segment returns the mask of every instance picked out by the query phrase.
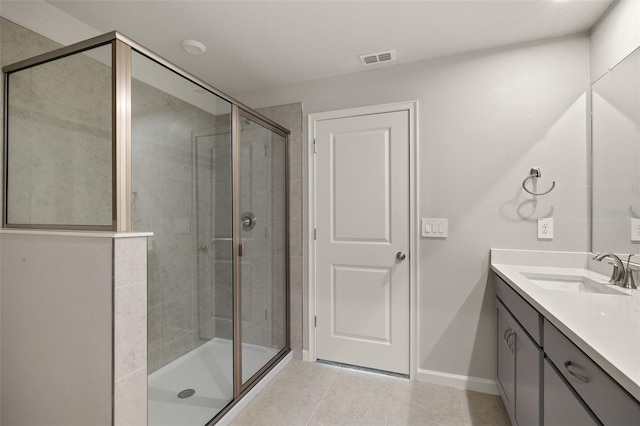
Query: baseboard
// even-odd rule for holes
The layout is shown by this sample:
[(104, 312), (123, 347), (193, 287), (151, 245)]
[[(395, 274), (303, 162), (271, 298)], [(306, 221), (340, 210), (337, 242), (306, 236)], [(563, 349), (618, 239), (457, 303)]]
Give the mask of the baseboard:
[(302, 349), (302, 357), (303, 361), (314, 361), (316, 360), (312, 360), (310, 355), (309, 350)]
[(240, 413), (258, 394), (293, 358), (292, 352), (288, 353), (264, 378), (254, 385), (254, 387), (229, 410), (216, 424), (220, 426), (228, 426)]
[(494, 380), (470, 376), (467, 376), (422, 369), (418, 369), (417, 380), (430, 383), (442, 385), (478, 392), (496, 395), (499, 395), (498, 390)]

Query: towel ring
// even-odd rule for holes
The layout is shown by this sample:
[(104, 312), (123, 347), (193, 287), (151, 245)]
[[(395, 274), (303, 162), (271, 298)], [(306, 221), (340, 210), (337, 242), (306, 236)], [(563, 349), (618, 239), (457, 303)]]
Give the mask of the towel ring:
[(534, 167), (530, 169), (530, 174), (522, 183), (522, 188), (528, 193), (532, 195), (537, 196), (545, 195), (549, 193), (554, 189), (556, 184), (553, 180), (551, 187), (545, 192), (539, 193), (535, 193), (526, 188), (526, 182), (529, 180), (533, 180), (534, 178), (538, 178), (542, 176), (540, 168)]

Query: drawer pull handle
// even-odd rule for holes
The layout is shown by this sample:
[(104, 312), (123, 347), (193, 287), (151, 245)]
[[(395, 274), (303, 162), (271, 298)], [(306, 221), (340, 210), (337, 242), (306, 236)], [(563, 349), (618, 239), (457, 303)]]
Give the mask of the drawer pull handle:
[(576, 378), (585, 383), (589, 383), (589, 379), (585, 376), (576, 373), (569, 368), (572, 364), (570, 361), (566, 361), (565, 363), (564, 361), (564, 365), (569, 374)]
[(515, 333), (511, 327), (507, 327), (503, 335), (503, 340), (506, 346), (512, 354), (514, 350), (511, 346), (509, 339), (511, 336), (515, 334)]

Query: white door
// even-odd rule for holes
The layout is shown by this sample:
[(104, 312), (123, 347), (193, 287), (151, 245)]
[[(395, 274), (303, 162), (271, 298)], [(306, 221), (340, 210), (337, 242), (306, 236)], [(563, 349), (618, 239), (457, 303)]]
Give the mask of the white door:
[(409, 110), (316, 121), (316, 281), (316, 358), (405, 374), (409, 374), (410, 301), (409, 262)]

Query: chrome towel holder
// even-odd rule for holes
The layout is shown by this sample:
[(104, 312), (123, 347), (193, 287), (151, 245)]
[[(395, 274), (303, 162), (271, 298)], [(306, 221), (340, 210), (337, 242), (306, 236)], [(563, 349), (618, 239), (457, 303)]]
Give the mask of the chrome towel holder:
[(535, 193), (526, 188), (526, 181), (538, 178), (542, 176), (540, 168), (536, 167), (532, 167), (530, 170), (530, 173), (528, 177), (523, 180), (522, 184), (522, 188), (528, 193), (532, 195), (537, 196), (545, 195), (551, 192), (555, 187), (556, 183), (557, 182), (553, 181), (551, 187), (545, 192), (539, 193)]

